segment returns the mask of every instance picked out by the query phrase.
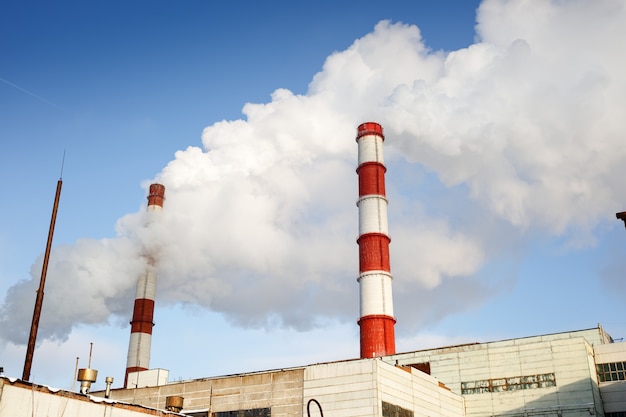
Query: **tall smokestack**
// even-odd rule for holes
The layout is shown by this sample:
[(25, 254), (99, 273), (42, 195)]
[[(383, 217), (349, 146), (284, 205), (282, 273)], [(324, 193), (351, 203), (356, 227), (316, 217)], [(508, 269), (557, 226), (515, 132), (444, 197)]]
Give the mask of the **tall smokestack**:
[[(131, 331), (124, 384), (125, 388), (127, 385), (129, 373), (149, 369), (152, 329), (154, 325), (153, 321), (156, 289), (156, 262), (154, 253), (147, 253), (147, 267), (145, 273), (139, 278), (137, 283), (133, 314), (131, 323)], [(151, 184), (149, 188), (148, 203), (148, 216), (154, 215), (162, 210), (164, 201), (165, 187), (160, 184)]]
[(361, 358), (371, 358), (395, 353), (395, 343), (394, 326), (396, 321), (393, 315), (392, 288), (392, 276), (390, 271), (389, 248), (390, 239), (388, 235), (387, 206), (384, 177), (386, 170), (384, 165), (383, 150), (384, 137), (381, 124), (372, 122), (362, 124), (357, 128), (358, 158), (359, 199), (357, 203), (359, 214), (359, 239), (358, 237), (360, 271), (358, 279), (360, 287), (360, 350)]

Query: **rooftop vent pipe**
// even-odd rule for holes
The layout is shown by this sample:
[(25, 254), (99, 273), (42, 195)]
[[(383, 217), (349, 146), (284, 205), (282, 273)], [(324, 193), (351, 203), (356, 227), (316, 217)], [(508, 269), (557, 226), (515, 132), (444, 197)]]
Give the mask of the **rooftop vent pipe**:
[(165, 409), (168, 411), (179, 413), (183, 408), (184, 398), (180, 396), (167, 396), (166, 399), (166, 405)]
[[(77, 379), (80, 383), (80, 393), (85, 395), (89, 394), (91, 385), (92, 383), (96, 382), (97, 376), (97, 370), (91, 368), (91, 364), (93, 348), (93, 341), (90, 345), (90, 350), (89, 355), (88, 364), (87, 368), (83, 368), (79, 369), (77, 375)], [(78, 364), (78, 357), (77, 359), (77, 366)]]
[(80, 383), (80, 393), (86, 395), (90, 393), (91, 384), (96, 382), (98, 370), (87, 368), (82, 368), (78, 370), (78, 375), (77, 379)]
[(114, 378), (110, 376), (107, 376), (105, 379), (105, 385), (106, 383), (105, 392), (105, 398), (109, 398), (110, 396), (111, 390), (111, 386), (114, 381)]

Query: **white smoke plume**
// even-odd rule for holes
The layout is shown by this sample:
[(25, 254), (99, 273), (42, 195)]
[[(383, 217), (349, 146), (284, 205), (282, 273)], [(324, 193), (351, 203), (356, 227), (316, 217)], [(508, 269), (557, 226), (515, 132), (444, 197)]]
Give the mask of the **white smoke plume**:
[[(593, 244), (593, 233), (609, 207), (616, 207), (625, 192), (625, 127), (626, 59), (621, 52), (621, 41), (626, 38), (626, 5), (620, 0), (532, 1), (486, 0), (477, 11), (476, 44), (451, 52), (429, 50), (416, 26), (383, 21), (347, 49), (330, 55), (304, 95), (277, 88), (269, 103), (244, 105), (244, 120), (222, 121), (204, 129), (201, 146), (178, 151), (173, 159), (154, 179), (166, 186), (166, 200), (159, 220), (146, 225), (145, 210), (121, 218), (117, 225), (118, 237), (101, 241), (85, 239), (53, 250), (48, 275), (44, 311), (55, 311), (43, 317), (39, 337), (63, 340), (75, 325), (129, 318), (136, 279), (146, 264), (141, 254), (156, 253), (159, 266), (157, 304), (188, 303), (219, 311), (238, 325), (261, 327), (284, 326), (305, 330), (331, 319), (356, 320), (358, 315), (358, 271), (357, 228), (356, 125), (367, 120), (382, 123), (386, 136), (392, 268), (398, 326), (405, 331), (476, 305), (508, 284), (483, 273), (485, 265), (504, 254), (528, 233), (559, 234), (575, 244)], [(0, 337), (7, 342), (25, 343), (41, 262), (34, 264), (31, 278), (12, 287), (0, 309)], [(436, 189), (428, 197), (421, 189)], [(67, 299), (82, 301), (68, 305)]]

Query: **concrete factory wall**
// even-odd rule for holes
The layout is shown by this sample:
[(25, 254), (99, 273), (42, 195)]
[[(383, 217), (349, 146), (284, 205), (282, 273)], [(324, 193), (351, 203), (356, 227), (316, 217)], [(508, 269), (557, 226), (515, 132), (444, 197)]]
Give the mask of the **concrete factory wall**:
[(21, 381), (0, 377), (0, 417), (43, 417), (54, 416), (75, 417), (96, 416), (119, 417), (158, 416), (179, 415), (168, 411), (157, 410), (135, 405), (106, 400), (100, 397), (82, 395), (71, 392), (54, 389)]
[[(316, 400), (321, 406), (326, 417), (368, 416), (379, 417), (455, 417), (459, 416), (480, 417), (504, 416), (604, 417), (606, 413), (626, 413), (626, 343), (614, 343), (608, 334), (599, 328), (485, 343), (471, 344), (390, 355), (382, 358), (341, 361), (296, 368), (171, 383), (161, 386), (136, 389), (112, 390), (111, 398), (161, 409), (167, 396), (185, 397), (184, 412), (198, 412), (193, 417), (201, 417), (216, 413), (215, 417), (225, 417), (225, 411), (248, 410), (251, 417), (263, 417), (271, 413), (272, 417), (306, 415), (308, 400)], [(317, 403), (312, 402), (311, 416), (318, 416)], [(606, 417), (623, 417), (624, 414), (608, 414)]]
[[(180, 396), (184, 398), (183, 413), (200, 417), (222, 412), (244, 410), (255, 410), (264, 415), (262, 409), (271, 409), (271, 417), (289, 416), (293, 417), (306, 415), (308, 400), (315, 399), (320, 404), (325, 415), (336, 417), (360, 416), (358, 417), (409, 416), (401, 413), (409, 411), (411, 417), (464, 417), (463, 398), (442, 387), (436, 379), (410, 368), (403, 369), (385, 363), (378, 359), (364, 359), (313, 365), (303, 368), (238, 375), (207, 379), (177, 382), (149, 388), (119, 389), (111, 391), (111, 399), (135, 403), (157, 408), (164, 408), (167, 396)], [(311, 415), (319, 416), (317, 406), (312, 403)]]
[[(459, 417), (464, 416), (463, 397), (454, 394), (440, 385), (436, 379), (414, 369), (395, 367), (376, 359), (362, 360), (313, 365), (306, 368), (304, 386), (304, 409), (302, 415), (306, 415), (306, 406), (311, 399), (315, 399), (321, 406), (325, 415), (336, 417), (357, 417), (368, 416), (377, 417), (390, 416)], [(317, 416), (318, 411), (314, 407), (311, 414)]]
[(179, 396), (184, 398), (184, 407), (181, 413), (190, 413), (195, 412), (199, 415), (207, 415), (210, 409), (211, 414), (225, 411), (262, 409), (271, 407), (271, 417), (302, 416), (302, 396), (304, 368), (296, 368), (288, 370), (272, 371), (170, 383), (166, 385), (145, 388), (112, 390), (110, 398), (122, 401), (140, 404), (156, 408), (164, 408), (167, 396)]
[(487, 343), (466, 345), (393, 355), (383, 358), (389, 362), (429, 369), (430, 374), (446, 384), (454, 392), (464, 396), (467, 416), (478, 417), (500, 415), (521, 415), (525, 414), (574, 417), (587, 417), (592, 413), (602, 417), (604, 413), (595, 368), (593, 344), (601, 345), (612, 340), (599, 328), (586, 331), (572, 332)]
[(595, 359), (599, 380), (600, 393), (603, 400), (605, 413), (616, 413), (626, 411), (626, 342), (599, 345), (594, 347)]

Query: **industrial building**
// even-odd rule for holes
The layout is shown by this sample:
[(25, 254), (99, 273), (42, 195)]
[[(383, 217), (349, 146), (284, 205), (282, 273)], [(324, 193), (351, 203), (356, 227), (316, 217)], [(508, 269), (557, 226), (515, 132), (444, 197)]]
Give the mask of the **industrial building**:
[[(137, 388), (111, 389), (106, 400), (104, 391), (88, 396), (40, 387), (18, 380), (0, 379), (0, 416), (64, 415), (69, 416), (89, 415), (69, 412), (99, 406), (102, 410), (89, 414), (110, 416), (155, 415), (153, 410), (165, 410), (172, 398), (181, 400), (181, 414), (196, 417), (319, 416), (321, 409), (326, 417), (372, 416), (379, 417), (483, 417), (491, 416), (514, 417), (538, 416), (561, 417), (623, 417), (626, 413), (626, 343), (614, 341), (599, 325), (597, 328), (483, 343), (477, 343), (400, 353), (381, 357), (347, 360), (283, 369), (171, 382), (167, 382), (167, 371), (158, 369), (138, 372), (130, 375)], [(60, 399), (74, 405), (63, 414), (30, 413), (33, 409), (41, 411), (45, 406), (57, 411)], [(24, 408), (16, 408), (17, 400)], [(16, 414), (10, 410), (24, 410)]]
[(183, 413), (197, 417), (206, 416), (304, 416), (311, 399), (319, 403), (326, 417), (377, 416), (431, 416), (468, 417), (519, 416), (586, 417), (592, 415), (611, 417), (623, 417), (626, 412), (626, 343), (616, 342), (600, 326), (590, 329), (483, 343), (476, 343), (401, 353), (375, 358), (340, 361), (281, 370), (251, 373), (168, 383), (161, 385), (112, 390), (111, 398), (162, 409), (168, 396), (184, 397)]
[[(519, 417), (535, 416), (556, 417), (626, 417), (626, 343), (616, 343), (601, 327), (483, 343), (476, 343), (399, 353), (395, 349), (392, 279), (390, 264), (383, 150), (384, 135), (380, 124), (369, 122), (357, 127), (359, 196), (357, 204), (359, 213), (359, 263), (360, 317), (360, 358), (283, 369), (169, 382), (167, 369), (148, 369), (158, 266), (158, 262), (147, 252), (148, 268), (138, 280), (124, 387), (90, 394), (89, 385), (95, 378), (95, 370), (83, 369), (80, 394), (50, 389), (14, 379), (0, 378), (0, 417), (57, 415), (74, 416), (91, 415), (120, 416), (181, 414), (196, 417), (298, 417), (302, 416), (351, 417)], [(156, 217), (163, 207), (165, 187), (154, 183), (150, 188), (149, 209)]]

